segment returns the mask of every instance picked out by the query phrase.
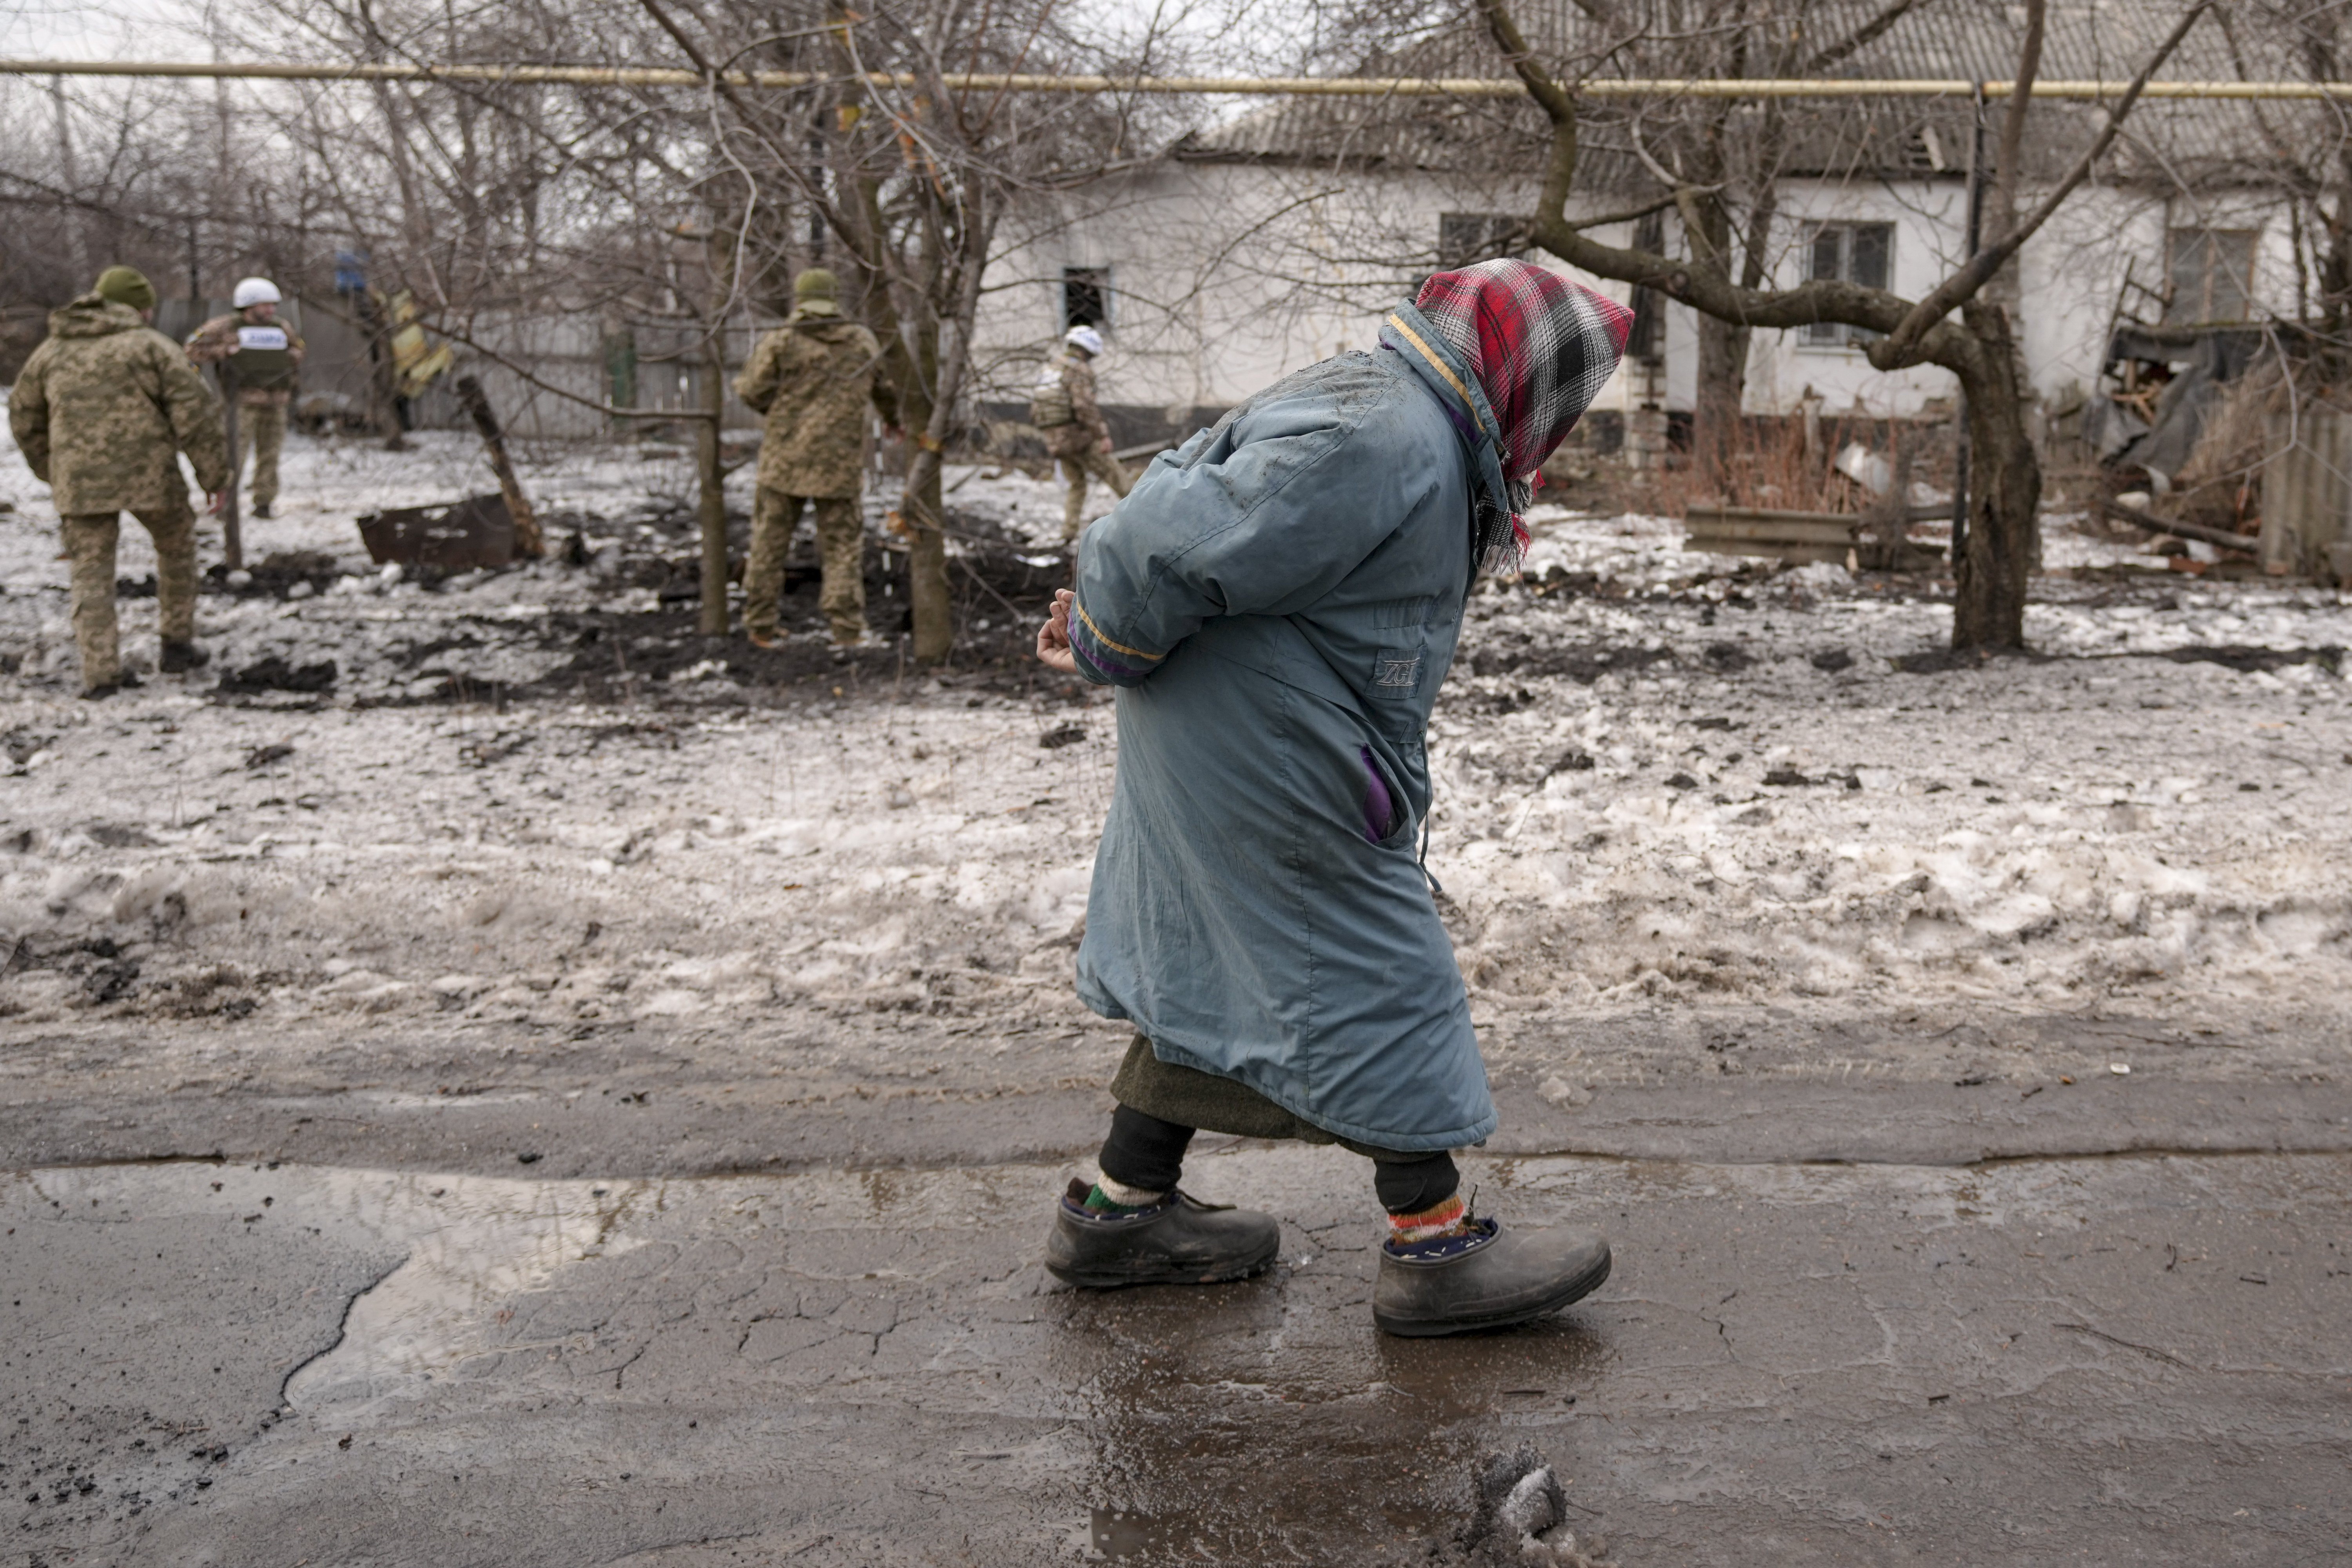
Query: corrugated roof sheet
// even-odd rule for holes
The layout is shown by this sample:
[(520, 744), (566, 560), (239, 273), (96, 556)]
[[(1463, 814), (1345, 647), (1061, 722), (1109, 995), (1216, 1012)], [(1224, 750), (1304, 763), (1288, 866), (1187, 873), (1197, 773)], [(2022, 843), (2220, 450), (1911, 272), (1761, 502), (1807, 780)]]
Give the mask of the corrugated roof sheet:
[[(1645, 0), (1619, 13), (1648, 19), (1650, 37), (1611, 49), (1625, 29), (1607, 29), (1566, 0), (1522, 5), (1517, 18), (1535, 52), (1561, 78), (1811, 77), (1851, 79), (2011, 79), (2022, 41), (2025, 7), (1995, 0), (1917, 0), (1881, 31), (1853, 43), (1892, 8), (1889, 0), (1756, 0), (1744, 29), (1701, 26), (1723, 8), (1687, 0)], [(1176, 146), (1176, 157), (1413, 169), (1482, 177), (1522, 177), (1537, 169), (1547, 143), (1543, 117), (1524, 99), (1297, 99), (1271, 105)], [(2102, 174), (2107, 180), (2197, 190), (2260, 177), (2278, 158), (2343, 139), (2348, 131), (2332, 105), (2204, 100), (2143, 100)], [(1788, 100), (1780, 174), (1957, 176), (1968, 167), (1971, 114), (1966, 100)], [(1578, 188), (1588, 194), (1654, 192), (1660, 188), (1633, 149), (1634, 136), (1655, 153), (1717, 116), (1735, 169), (1756, 152), (1772, 111), (1759, 102), (1585, 100)], [(2178, 0), (2060, 0), (2050, 6), (2040, 75), (2046, 79), (2130, 79), (2181, 15)], [(2305, 72), (2287, 39), (2230, 34), (2210, 16), (2198, 24), (2159, 74), (2169, 79), (2298, 79)], [(1474, 16), (1409, 47), (1367, 59), (1358, 75), (1508, 78), (1507, 67)], [(2071, 164), (2104, 121), (2095, 103), (2037, 100), (2026, 145), (2028, 177), (2053, 176)]]

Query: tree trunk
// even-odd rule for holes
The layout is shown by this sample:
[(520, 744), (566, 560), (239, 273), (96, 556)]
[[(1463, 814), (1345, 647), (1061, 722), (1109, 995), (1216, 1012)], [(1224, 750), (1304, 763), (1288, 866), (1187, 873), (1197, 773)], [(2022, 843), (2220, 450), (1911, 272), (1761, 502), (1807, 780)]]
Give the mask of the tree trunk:
[(1744, 398), (1745, 368), (1752, 331), (1702, 314), (1698, 321), (1697, 386), (1694, 410), (1693, 462), (1706, 489), (1729, 500), (1727, 485), (1740, 454), (1739, 422)]
[(1963, 307), (1963, 321), (1983, 353), (1966, 369), (1957, 366), (1967, 399), (1969, 450), (1967, 535), (1955, 563), (1956, 595), (1952, 637), (1954, 650), (2023, 648), (2024, 616), (2042, 479), (2030, 435), (2006, 317), (1997, 305), (1978, 300)]
[(945, 661), (951, 648), (953, 634), (952, 605), (948, 582), (948, 563), (940, 521), (944, 515), (940, 464), (935, 453), (919, 450), (910, 467), (902, 509), (909, 549), (909, 595), (913, 631), (913, 653), (919, 664), (932, 665)]
[(931, 392), (940, 385), (939, 326), (927, 318), (919, 322), (910, 399), (902, 391), (901, 421), (909, 437), (910, 457), (900, 511), (909, 546), (909, 597), (913, 628), (913, 653), (919, 664), (932, 665), (945, 661), (952, 648), (953, 616), (943, 531), (942, 447), (933, 427), (939, 409)]
[(725, 390), (724, 321), (714, 321), (705, 346), (701, 394), (705, 417), (696, 422), (702, 591), (698, 629), (705, 636), (725, 636), (730, 624), (728, 588), (729, 556), (722, 455), (720, 444)]

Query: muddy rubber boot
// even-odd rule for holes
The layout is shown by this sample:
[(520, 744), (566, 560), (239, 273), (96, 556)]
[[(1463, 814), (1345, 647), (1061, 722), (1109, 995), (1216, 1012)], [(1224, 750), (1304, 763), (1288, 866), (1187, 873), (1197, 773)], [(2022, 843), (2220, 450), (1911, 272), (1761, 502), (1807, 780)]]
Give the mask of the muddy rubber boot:
[(1100, 1289), (1157, 1283), (1211, 1283), (1243, 1279), (1260, 1271), (1275, 1259), (1279, 1243), (1278, 1225), (1271, 1215), (1200, 1202), (1179, 1190), (1155, 1207), (1118, 1216), (1086, 1209), (1087, 1184), (1075, 1180), (1061, 1203), (1046, 1247), (1046, 1268), (1056, 1279), (1082, 1288)]
[(1404, 1337), (1438, 1336), (1517, 1324), (1562, 1309), (1597, 1289), (1609, 1276), (1612, 1260), (1608, 1242), (1595, 1232), (1569, 1228), (1505, 1231), (1497, 1220), (1471, 1220), (1468, 1234), (1400, 1247), (1384, 1242), (1373, 1297), (1374, 1320), (1381, 1331)]

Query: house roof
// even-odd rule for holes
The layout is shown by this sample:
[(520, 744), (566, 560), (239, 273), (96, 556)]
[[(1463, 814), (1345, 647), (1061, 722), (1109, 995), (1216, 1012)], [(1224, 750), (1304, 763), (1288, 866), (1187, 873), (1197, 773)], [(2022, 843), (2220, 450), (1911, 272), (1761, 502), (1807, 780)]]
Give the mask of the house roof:
[[(1528, 0), (1517, 12), (1533, 50), (1560, 79), (1759, 77), (2008, 81), (2015, 75), (2025, 7), (1998, 0), (1916, 0), (1888, 20), (1898, 0), (1754, 0), (1745, 29), (1648, 37), (1617, 47), (1630, 24), (1611, 28), (1570, 0)], [(1339, 164), (1517, 179), (1538, 169), (1547, 141), (1540, 113), (1522, 98), (1302, 98), (1272, 104), (1174, 146), (1179, 160)], [(2138, 104), (2101, 175), (2109, 181), (2197, 191), (2258, 178), (2283, 155), (2346, 135), (2333, 105), (2148, 99)], [(1968, 170), (1973, 111), (1967, 99), (1783, 100), (1781, 176), (1958, 178)], [(1719, 117), (1725, 145), (1754, 150), (1776, 110), (1756, 100), (1587, 99), (1581, 118), (1578, 190), (1591, 196), (1660, 190), (1633, 143), (1657, 153), (1683, 128)], [(2048, 7), (2042, 79), (2129, 80), (2180, 16), (2179, 0), (2056, 0)], [(2230, 35), (2210, 15), (2196, 26), (2159, 74), (2169, 79), (2296, 79), (2304, 75), (2287, 40)], [(1508, 79), (1508, 68), (1474, 15), (1401, 47), (1369, 53), (1356, 76)], [(2104, 108), (2092, 102), (2037, 100), (2026, 144), (2026, 178), (2055, 177), (2073, 163), (2104, 122)], [(1653, 0), (1613, 0), (1619, 14), (1656, 19)], [(1998, 138), (1999, 100), (1988, 113), (1988, 140)]]

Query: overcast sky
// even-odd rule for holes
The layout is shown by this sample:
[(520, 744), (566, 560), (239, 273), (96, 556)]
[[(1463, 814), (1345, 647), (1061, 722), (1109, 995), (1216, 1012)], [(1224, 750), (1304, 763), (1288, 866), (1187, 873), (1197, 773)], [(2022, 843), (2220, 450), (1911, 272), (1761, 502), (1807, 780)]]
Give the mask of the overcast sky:
[(0, 57), (14, 58), (167, 58), (185, 56), (189, 40), (172, 24), (190, 12), (173, 0), (110, 0), (103, 5), (58, 0), (0, 0)]
[[(0, 0), (0, 58), (42, 59), (183, 59), (208, 58), (210, 51), (196, 25), (207, 8), (200, 0), (105, 0), (104, 5), (69, 0)], [(1213, 50), (1221, 38), (1229, 47), (1215, 51), (1238, 56), (1241, 40), (1279, 48), (1303, 42), (1306, 6), (1282, 4), (1280, 0), (1205, 0), (1192, 26), (1180, 29)], [(1121, 33), (1144, 24), (1155, 12), (1164, 17), (1185, 8), (1148, 0), (1076, 0), (1076, 8), (1108, 19), (1110, 32)]]

